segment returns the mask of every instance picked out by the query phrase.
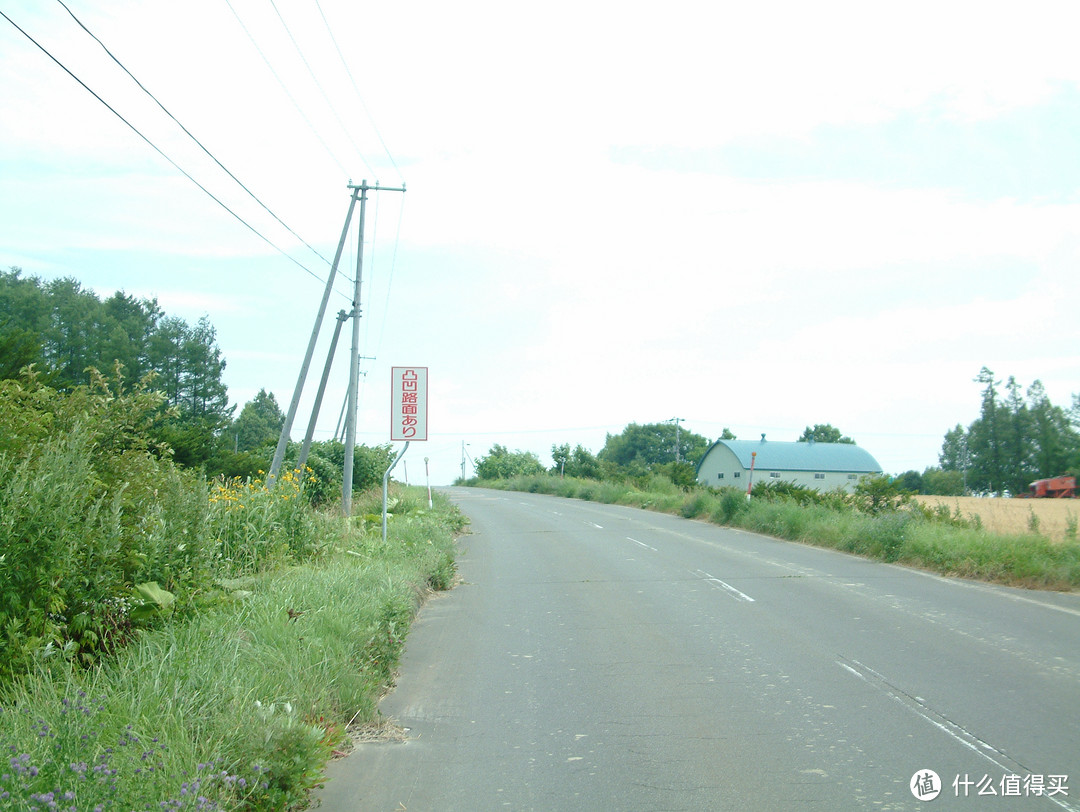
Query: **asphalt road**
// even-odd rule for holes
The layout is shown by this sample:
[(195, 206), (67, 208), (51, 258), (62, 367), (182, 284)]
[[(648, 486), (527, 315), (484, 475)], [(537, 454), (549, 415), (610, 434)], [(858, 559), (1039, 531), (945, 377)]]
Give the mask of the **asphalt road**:
[[(1010, 589), (957, 580), (647, 511), (542, 496), (471, 489), (449, 490), (472, 523), (459, 563), (463, 584), (428, 602), (409, 635), (397, 687), (381, 704), (382, 713), (407, 730), (407, 742), (365, 744), (329, 768), (329, 781), (318, 796), (323, 812), (371, 810), (973, 810), (1080, 810), (1080, 595)], [(938, 775), (936, 800), (919, 800), (909, 786), (917, 774), (923, 791), (927, 769)]]

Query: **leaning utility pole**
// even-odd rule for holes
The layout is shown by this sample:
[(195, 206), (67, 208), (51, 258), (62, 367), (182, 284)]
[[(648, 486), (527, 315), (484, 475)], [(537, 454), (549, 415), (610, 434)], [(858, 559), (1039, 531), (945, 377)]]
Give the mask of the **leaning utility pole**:
[(396, 191), (404, 193), (406, 189), (404, 183), (400, 188), (380, 187), (378, 182), (370, 187), (364, 179), (359, 186), (351, 186), (354, 201), (358, 192), (360, 197), (359, 232), (356, 273), (354, 283), (354, 295), (352, 305), (352, 339), (346, 429), (345, 456), (343, 476), (342, 507), (345, 517), (351, 516), (351, 502), (358, 399), (359, 371), (358, 367), (360, 332), (359, 328), (362, 263), (364, 240), (366, 203), (368, 191)]
[(273, 488), (282, 464), (306, 378), (309, 369), (321, 326), (345, 243), (349, 226), (358, 197), (357, 187), (349, 186), (353, 191), (338, 247), (330, 271), (302, 365), (293, 394), (266, 482), (268, 488)]

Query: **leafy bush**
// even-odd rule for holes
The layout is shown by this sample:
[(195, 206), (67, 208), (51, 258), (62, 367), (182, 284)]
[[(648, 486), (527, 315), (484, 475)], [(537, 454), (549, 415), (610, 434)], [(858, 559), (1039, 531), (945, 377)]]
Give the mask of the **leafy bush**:
[[(0, 686), (0, 745), (10, 762), (0, 777), (0, 808), (49, 809), (52, 800), (62, 808), (282, 810), (300, 808), (334, 748), (342, 748), (349, 723), (377, 720), (377, 701), (392, 681), (411, 620), (429, 585), (454, 569), (454, 528), (464, 526), (464, 517), (436, 492), (433, 511), (419, 493), (397, 490), (403, 504), (424, 506), (396, 516), (385, 544), (377, 532), (343, 533), (344, 523), (335, 521), (334, 543), (340, 551), (306, 564), (248, 576), (229, 585), (246, 595), (142, 633), (115, 656), (88, 670), (57, 663)], [(376, 506), (382, 494), (363, 494), (363, 504)]]

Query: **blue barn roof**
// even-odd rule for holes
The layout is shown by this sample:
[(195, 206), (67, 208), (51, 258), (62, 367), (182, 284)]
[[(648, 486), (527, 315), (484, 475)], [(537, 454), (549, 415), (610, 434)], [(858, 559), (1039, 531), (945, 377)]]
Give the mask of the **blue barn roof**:
[(756, 441), (719, 440), (713, 444), (702, 458), (702, 463), (717, 446), (723, 446), (733, 452), (743, 468), (750, 469), (752, 453), (756, 452), (755, 468), (776, 471), (794, 471), (880, 473), (883, 469), (871, 454), (854, 444), (840, 443)]

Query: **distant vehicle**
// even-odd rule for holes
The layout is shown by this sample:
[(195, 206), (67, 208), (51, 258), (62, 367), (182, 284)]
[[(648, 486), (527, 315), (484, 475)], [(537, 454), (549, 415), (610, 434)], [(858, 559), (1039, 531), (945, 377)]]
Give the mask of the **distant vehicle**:
[(1042, 479), (1032, 482), (1029, 487), (1029, 491), (1021, 496), (1025, 498), (1075, 498), (1076, 478), (1072, 476), (1060, 476), (1058, 477)]

